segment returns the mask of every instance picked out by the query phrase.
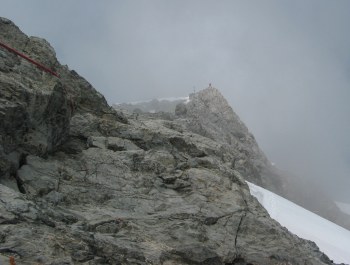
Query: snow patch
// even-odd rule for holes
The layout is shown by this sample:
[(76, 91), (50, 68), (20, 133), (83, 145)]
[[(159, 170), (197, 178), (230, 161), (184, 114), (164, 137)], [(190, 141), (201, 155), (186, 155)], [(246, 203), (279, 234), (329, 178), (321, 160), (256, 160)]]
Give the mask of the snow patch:
[(156, 100), (161, 101), (172, 101), (170, 102), (175, 101), (185, 101), (185, 102), (189, 101), (189, 97), (188, 96), (186, 97), (176, 97), (160, 98)]
[(247, 182), (249, 186), (251, 194), (262, 204), (269, 213), (271, 217), (287, 228), (288, 230), (302, 238), (314, 241), (325, 254), (336, 263), (346, 263), (350, 264), (350, 231), (347, 230), (311, 212), (275, 194), (251, 183)]
[(160, 102), (165, 101), (173, 102), (176, 101), (183, 101), (186, 105), (189, 101), (190, 103), (190, 99), (188, 95), (187, 97), (175, 97), (159, 98), (147, 100), (141, 101), (136, 101), (121, 103), (114, 103), (116, 106), (125, 104), (134, 105), (142, 104), (146, 103), (150, 103), (155, 100)]

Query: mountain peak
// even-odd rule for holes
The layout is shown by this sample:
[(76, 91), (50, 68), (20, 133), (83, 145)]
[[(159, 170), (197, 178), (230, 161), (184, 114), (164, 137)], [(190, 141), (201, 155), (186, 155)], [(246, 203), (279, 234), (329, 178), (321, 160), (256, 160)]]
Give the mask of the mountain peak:
[[(282, 189), (280, 179), (272, 174), (269, 174), (272, 170), (271, 164), (259, 147), (254, 137), (239, 117), (233, 110), (228, 102), (217, 88), (210, 86), (206, 88), (190, 95), (190, 101), (186, 104), (182, 104), (178, 105), (176, 113), (181, 119), (181, 123), (185, 123), (187, 129), (191, 131), (214, 140), (223, 144), (227, 147), (237, 151), (234, 166), (239, 171), (250, 181), (262, 186), (269, 188), (275, 191), (279, 191)], [(267, 176), (268, 174), (273, 176)]]

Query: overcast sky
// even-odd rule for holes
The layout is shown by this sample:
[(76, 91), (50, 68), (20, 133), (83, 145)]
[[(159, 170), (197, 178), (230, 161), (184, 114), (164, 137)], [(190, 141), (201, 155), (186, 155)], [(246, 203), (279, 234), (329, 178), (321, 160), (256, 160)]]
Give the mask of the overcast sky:
[(304, 0), (248, 1), (220, 0), (137, 0), (114, 1), (64, 0), (57, 1), (37, 0), (0, 0), (0, 15), (14, 21), (26, 34), (43, 37), (48, 40), (55, 49), (60, 62), (77, 71), (93, 84), (95, 88), (104, 94), (109, 103), (136, 101), (155, 98), (185, 96), (193, 91), (205, 88), (210, 82), (222, 92), (236, 112), (246, 124), (270, 159), (280, 168), (311, 179), (328, 187), (330, 192), (341, 199), (350, 201), (349, 189), (350, 185), (350, 106), (348, 102), (350, 98), (350, 1)]

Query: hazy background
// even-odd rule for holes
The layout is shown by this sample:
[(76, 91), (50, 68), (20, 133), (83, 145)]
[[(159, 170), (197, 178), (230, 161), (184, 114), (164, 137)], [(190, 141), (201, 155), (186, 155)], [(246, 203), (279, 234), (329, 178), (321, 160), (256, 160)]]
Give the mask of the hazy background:
[(192, 92), (207, 87), (210, 82), (222, 92), (236, 112), (247, 125), (269, 158), (280, 168), (311, 179), (325, 187), (334, 198), (350, 202), (350, 120), (350, 33), (350, 1), (302, 0), (251, 1), (159, 0), (92, 1), (86, 0), (62, 0), (58, 1), (36, 0), (0, 0), (0, 16), (10, 18), (27, 34), (46, 38), (56, 50), (60, 62), (79, 72), (104, 94), (109, 103), (136, 101), (155, 98), (185, 96)]

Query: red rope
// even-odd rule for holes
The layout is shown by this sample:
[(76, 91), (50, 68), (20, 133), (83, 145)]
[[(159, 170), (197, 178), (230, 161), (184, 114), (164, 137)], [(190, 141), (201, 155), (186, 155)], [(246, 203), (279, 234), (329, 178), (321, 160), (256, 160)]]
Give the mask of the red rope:
[(23, 58), (31, 63), (35, 65), (42, 70), (47, 72), (59, 78), (59, 75), (50, 69), (37, 62), (33, 60), (27, 56), (21, 53), (5, 44), (0, 42), (0, 46), (1, 46), (9, 51), (14, 53)]
[(12, 256), (10, 256), (9, 259), (10, 265), (16, 265), (15, 260), (16, 259)]

